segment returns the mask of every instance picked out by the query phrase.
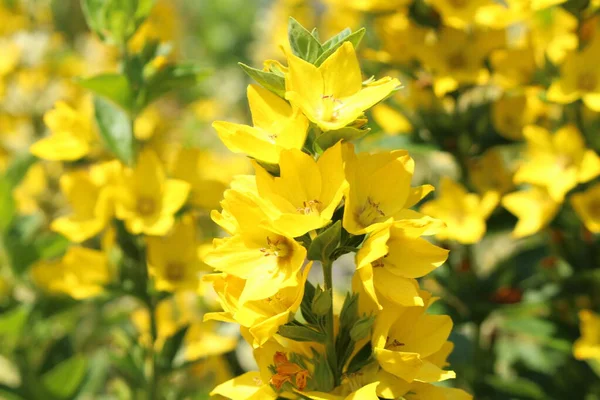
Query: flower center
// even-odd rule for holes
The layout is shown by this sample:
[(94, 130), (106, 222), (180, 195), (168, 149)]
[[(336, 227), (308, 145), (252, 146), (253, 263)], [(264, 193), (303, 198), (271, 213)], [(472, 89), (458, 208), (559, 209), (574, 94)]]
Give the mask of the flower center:
[(322, 203), (318, 200), (314, 199), (315, 200), (304, 201), (302, 207), (296, 208), (299, 213), (307, 215), (312, 214), (320, 214), (321, 210)]
[(586, 92), (591, 92), (595, 90), (598, 84), (598, 80), (595, 74), (589, 72), (585, 72), (578, 75), (577, 85), (580, 90)]
[(168, 280), (177, 282), (183, 280), (185, 276), (185, 265), (180, 262), (171, 262), (167, 264), (165, 272), (166, 277)]
[(272, 238), (268, 237), (266, 239), (267, 246), (260, 249), (261, 252), (264, 253), (264, 256), (275, 256), (279, 258), (285, 258), (291, 254), (291, 249), (289, 244), (285, 238), (279, 237), (275, 239), (270, 239)]
[(367, 197), (367, 202), (363, 206), (357, 213), (357, 219), (361, 225), (365, 227), (369, 226), (377, 221), (383, 217), (385, 217), (385, 213), (380, 209), (380, 203), (375, 202), (369, 197)]
[(456, 70), (464, 68), (466, 66), (467, 62), (465, 55), (463, 52), (459, 51), (454, 53), (447, 57), (446, 61), (448, 65), (451, 70)]
[(339, 115), (339, 109), (342, 103), (339, 99), (337, 99), (332, 95), (322, 95), (322, 107), (320, 111), (320, 116), (322, 120), (327, 121), (334, 121), (338, 119)]
[(564, 155), (559, 155), (556, 160), (556, 163), (560, 169), (566, 169), (574, 164), (574, 161), (572, 157), (567, 155), (562, 154)]
[(392, 339), (389, 337), (387, 337), (386, 340), (385, 349), (392, 350), (394, 350), (398, 348), (399, 347), (405, 346), (405, 344), (401, 342), (396, 339)]
[(597, 219), (600, 220), (600, 199), (592, 199), (588, 205), (588, 211), (590, 215), (593, 219)]
[(462, 8), (466, 6), (468, 0), (450, 0), (451, 5), (456, 8)]
[(155, 200), (149, 197), (141, 197), (137, 199), (136, 207), (137, 211), (137, 212), (143, 216), (148, 216), (153, 214), (156, 210), (156, 205)]

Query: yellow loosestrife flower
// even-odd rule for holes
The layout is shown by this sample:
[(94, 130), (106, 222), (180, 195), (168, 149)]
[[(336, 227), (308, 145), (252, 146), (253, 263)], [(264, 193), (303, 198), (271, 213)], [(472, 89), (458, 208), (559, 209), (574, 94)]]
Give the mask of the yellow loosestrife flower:
[(529, 183), (547, 188), (549, 194), (556, 202), (562, 202), (567, 192), (576, 187), (578, 183), (586, 183), (600, 174), (600, 158), (592, 149), (587, 149), (583, 137), (574, 125), (566, 125), (553, 134), (543, 128), (536, 126), (527, 126), (523, 132), (527, 141), (527, 154), (525, 162), (518, 169), (514, 177), (514, 183)]
[(76, 299), (83, 299), (93, 297), (101, 294), (103, 290), (103, 285), (108, 284), (111, 278), (107, 259), (104, 253), (99, 251), (80, 247), (70, 247), (61, 260), (51, 261), (40, 261), (32, 267), (31, 272), (33, 280), (38, 286), (52, 294), (65, 294)]
[(414, 161), (405, 150), (390, 151), (373, 154), (363, 153), (356, 155), (352, 150), (346, 157), (345, 172), (347, 181), (349, 185), (345, 198), (345, 206), (343, 220), (343, 225), (346, 230), (354, 235), (358, 235), (371, 232), (394, 220), (401, 219), (406, 215), (406, 210), (414, 205), (434, 189), (431, 185), (427, 185), (411, 188), (410, 184), (414, 170)]
[(324, 131), (341, 129), (357, 120), (366, 110), (383, 100), (401, 85), (399, 81), (389, 77), (378, 80), (363, 86), (360, 68), (354, 47), (350, 42), (346, 42), (330, 56), (318, 67), (290, 53), (288, 57), (289, 70), (285, 75), (286, 91), (285, 97), (294, 107), (298, 107), (308, 119), (315, 123)]
[[(439, 357), (445, 358), (449, 352), (448, 347), (453, 344), (446, 342), (453, 326), (451, 318), (445, 315), (430, 315), (425, 313), (426, 307), (398, 307), (391, 310), (384, 310), (379, 314), (373, 328), (372, 345), (375, 357), (385, 371), (410, 383), (414, 381), (425, 382), (436, 382), (454, 378), (454, 371), (444, 371), (437, 362)], [(432, 303), (431, 299), (426, 299), (428, 305)]]
[[(269, 226), (268, 218), (263, 212), (257, 200), (248, 194), (231, 189), (226, 192), (222, 205), (227, 218), (233, 219), (237, 225), (233, 236), (221, 239), (214, 239), (214, 249), (204, 256), (204, 262), (215, 269), (249, 281), (240, 297), (240, 304), (252, 300), (263, 299), (274, 294), (284, 285), (292, 284), (297, 285), (298, 274), (304, 264), (307, 250), (291, 237), (283, 235)], [(221, 223), (222, 214), (215, 213), (215, 222)]]
[(222, 121), (213, 122), (213, 126), (217, 131), (222, 142), (234, 153), (243, 153), (258, 160), (273, 164), (278, 164), (281, 151), (285, 149), (301, 149), (305, 142), (308, 126), (308, 120), (297, 110), (292, 108), (287, 102), (265, 88), (255, 85), (249, 85), (247, 92), (254, 127)]
[(499, 194), (493, 191), (487, 192), (483, 197), (475, 193), (468, 193), (463, 186), (447, 177), (443, 177), (440, 184), (441, 195), (434, 200), (429, 201), (421, 206), (420, 211), (444, 221), (446, 225), (436, 236), (440, 239), (452, 239), (461, 243), (470, 244), (478, 242), (486, 232), (486, 220), (496, 207), (499, 201)]
[(72, 209), (72, 214), (55, 219), (51, 225), (51, 229), (62, 234), (73, 242), (80, 243), (98, 234), (103, 230), (114, 213), (114, 207), (113, 203), (115, 195), (114, 189), (120, 178), (123, 166), (117, 161), (111, 161), (92, 166), (89, 171), (79, 170), (65, 174), (60, 179), (61, 190), (66, 197)]
[(459, 29), (465, 29), (474, 23), (476, 21), (477, 13), (484, 7), (495, 3), (491, 0), (427, 0), (427, 2), (435, 8), (439, 13), (444, 24), (451, 27)]
[(409, 306), (423, 306), (424, 302), (419, 293), (419, 287), (416, 279), (424, 276), (443, 264), (448, 256), (448, 250), (435, 246), (420, 236), (434, 234), (444, 225), (440, 222), (427, 217), (418, 219), (397, 221), (392, 225), (371, 233), (357, 254), (356, 258), (357, 272), (364, 287), (366, 294), (372, 298), (380, 309), (384, 308), (377, 297), (382, 296), (391, 303), (391, 308), (396, 305)]
[(201, 264), (196, 243), (195, 221), (188, 215), (178, 222), (168, 236), (147, 238), (147, 258), (149, 274), (153, 277), (156, 289), (165, 291), (194, 290), (198, 289)]
[(18, 212), (25, 215), (34, 213), (40, 210), (40, 201), (44, 195), (48, 193), (48, 179), (42, 163), (36, 163), (30, 167), (20, 184), (13, 190), (12, 194), (16, 204)]
[(304, 286), (310, 267), (310, 263), (303, 271), (298, 273), (295, 281), (289, 281), (275, 288), (275, 292), (260, 299), (253, 300), (242, 303), (240, 299), (250, 282), (226, 273), (206, 275), (204, 279), (213, 284), (213, 288), (219, 297), (221, 305), (224, 311), (205, 314), (205, 320), (218, 320), (226, 322), (235, 322), (248, 329), (252, 338), (250, 342), (254, 348), (261, 346), (268, 340), (276, 334), (279, 327), (290, 321), (300, 306), (304, 291)]
[(175, 221), (174, 215), (186, 202), (190, 189), (190, 185), (184, 181), (167, 178), (162, 164), (154, 152), (150, 150), (145, 150), (139, 156), (135, 168), (124, 170), (123, 185), (118, 190), (116, 199), (115, 210), (117, 218), (124, 220), (127, 228), (131, 233), (161, 236), (166, 234), (172, 227)]
[(547, 226), (555, 216), (560, 208), (560, 204), (552, 199), (548, 192), (543, 188), (537, 187), (533, 187), (529, 189), (511, 193), (506, 195), (502, 199), (502, 206), (520, 219), (519, 220), (513, 231), (513, 236), (519, 238), (528, 236), (536, 233)]
[(571, 197), (571, 203), (575, 211), (586, 227), (589, 230), (594, 233), (600, 233), (600, 183), (599, 183), (580, 193), (573, 194)]
[(275, 209), (272, 224), (276, 230), (290, 237), (298, 237), (310, 231), (323, 227), (329, 223), (335, 210), (341, 202), (346, 185), (343, 168), (342, 151), (342, 145), (341, 142), (325, 151), (323, 155), (316, 161), (310, 156), (299, 150), (287, 150), (282, 152), (282, 157), (280, 161), (280, 177), (274, 177), (258, 165), (255, 165), (258, 194), (269, 203)]
[(567, 104), (579, 99), (582, 99), (586, 106), (595, 111), (600, 111), (600, 71), (594, 66), (598, 63), (600, 51), (600, 38), (595, 38), (583, 51), (570, 53), (566, 57), (561, 67), (560, 79), (553, 83), (549, 89), (547, 95), (549, 100), (564, 104)]
[(579, 312), (581, 337), (575, 341), (573, 348), (574, 357), (580, 360), (591, 360), (600, 361), (600, 315), (588, 310), (583, 310)]
[(57, 102), (54, 109), (47, 112), (44, 116), (44, 122), (51, 132), (50, 136), (41, 139), (35, 143), (30, 147), (30, 151), (36, 156), (43, 159), (57, 161), (74, 161), (86, 156), (91, 152), (96, 144), (98, 137), (93, 121), (93, 108), (90, 101), (86, 98), (77, 109), (73, 108), (64, 102)]

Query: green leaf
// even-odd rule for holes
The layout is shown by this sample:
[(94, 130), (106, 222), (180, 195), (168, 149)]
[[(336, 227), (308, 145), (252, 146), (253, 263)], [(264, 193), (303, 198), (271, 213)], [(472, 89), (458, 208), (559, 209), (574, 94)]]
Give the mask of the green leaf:
[(321, 45), (317, 39), (296, 20), (292, 17), (290, 17), (288, 25), (288, 37), (292, 51), (297, 56), (310, 63), (314, 63), (319, 57), (322, 51)]
[(314, 260), (327, 261), (340, 242), (341, 234), (341, 221), (338, 221), (324, 231), (322, 232), (314, 239), (309, 247), (307, 256), (309, 260)]
[(4, 233), (8, 228), (11, 224), (15, 215), (16, 209), (14, 199), (12, 193), (13, 187), (8, 180), (4, 177), (0, 177), (0, 232)]
[(329, 313), (332, 306), (332, 292), (331, 288), (325, 291), (319, 286), (317, 286), (314, 297), (311, 304), (311, 310), (315, 315), (320, 316), (324, 316)]
[(172, 335), (166, 340), (162, 350), (159, 356), (159, 361), (161, 366), (167, 370), (171, 369), (174, 359), (180, 349), (186, 334), (190, 326), (188, 325), (178, 330), (174, 335)]
[[(344, 37), (339, 38), (337, 39), (341, 41), (331, 43), (329, 48), (325, 47), (329, 41), (323, 46), (323, 51), (316, 60), (314, 64), (318, 67), (341, 46), (345, 42), (351, 42), (356, 50), (363, 38), (367, 29), (362, 28)], [(332, 41), (335, 37), (329, 40)]]
[(323, 151), (324, 151), (333, 146), (341, 140), (352, 141), (360, 138), (364, 136), (369, 133), (370, 129), (359, 129), (351, 127), (346, 127), (341, 129), (332, 131), (328, 131), (324, 132), (316, 138), (315, 142), (319, 147)]
[(133, 164), (135, 157), (135, 141), (132, 128), (132, 122), (128, 115), (121, 109), (109, 102), (97, 96), (94, 97), (95, 116), (99, 129), (101, 135), (107, 148), (117, 157), (129, 165)]
[(314, 361), (314, 381), (316, 385), (316, 390), (328, 393), (333, 389), (335, 385), (333, 373), (331, 368), (327, 361), (326, 357), (322, 356), (316, 355)]
[(5, 400), (27, 400), (15, 393), (9, 392), (8, 390), (4, 389), (0, 389), (0, 399)]
[(346, 38), (352, 34), (352, 30), (350, 28), (346, 28), (340, 32), (336, 35), (329, 39), (324, 43), (322, 45), (323, 50), (325, 51), (330, 49), (335, 46), (344, 42)]
[(249, 76), (260, 84), (265, 88), (283, 98), (285, 97), (285, 78), (273, 72), (268, 72), (253, 68), (247, 65), (242, 63), (238, 63), (244, 71)]
[(174, 91), (191, 88), (197, 85), (198, 83), (209, 75), (210, 71), (193, 64), (189, 63), (185, 64), (168, 65), (155, 72), (148, 78), (147, 85), (147, 93), (143, 103), (138, 105), (138, 108), (142, 108), (168, 93)]
[(124, 75), (118, 74), (112, 74), (102, 74), (90, 78), (78, 80), (79, 85), (94, 92), (94, 93), (112, 101), (124, 109), (130, 111), (133, 100), (133, 95), (128, 80)]
[(79, 355), (62, 362), (46, 373), (42, 377), (42, 381), (45, 387), (51, 394), (59, 399), (71, 399), (76, 393), (86, 375), (87, 369), (87, 362), (84, 356)]
[(83, 13), (87, 23), (90, 29), (100, 37), (100, 39), (105, 40), (106, 36), (104, 30), (104, 8), (106, 4), (106, 0), (82, 0), (81, 3)]
[(498, 376), (490, 376), (486, 378), (486, 382), (500, 393), (502, 393), (524, 399), (546, 399), (550, 398), (547, 396), (539, 385), (527, 379), (517, 377), (509, 379), (511, 380), (504, 379)]
[(283, 325), (279, 327), (278, 332), (280, 335), (293, 340), (301, 342), (314, 342), (323, 343), (325, 340), (325, 335), (322, 333), (308, 327), (301, 325)]
[(28, 317), (30, 310), (27, 306), (21, 306), (5, 312), (0, 315), (0, 337), (2, 337), (3, 341), (10, 337), (18, 337), (24, 327)]
[(375, 322), (375, 316), (369, 316), (367, 317), (363, 317), (356, 321), (352, 327), (350, 331), (350, 337), (354, 342), (358, 342), (363, 339), (370, 335), (371, 330), (374, 322)]
[(347, 371), (349, 374), (357, 372), (362, 368), (367, 365), (373, 360), (372, 355), (373, 354), (372, 349), (371, 343), (367, 342), (354, 356), (349, 363)]

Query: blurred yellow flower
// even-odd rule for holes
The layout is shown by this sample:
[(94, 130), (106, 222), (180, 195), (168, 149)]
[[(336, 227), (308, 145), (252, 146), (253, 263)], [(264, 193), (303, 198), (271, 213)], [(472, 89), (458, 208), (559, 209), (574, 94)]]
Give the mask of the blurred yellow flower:
[(93, 297), (102, 293), (104, 284), (108, 284), (111, 278), (107, 258), (103, 252), (81, 247), (71, 247), (60, 260), (50, 261), (40, 261), (31, 268), (31, 275), (34, 282), (45, 291), (54, 294), (65, 294), (76, 299), (83, 299)]
[(595, 111), (600, 111), (600, 71), (594, 67), (598, 60), (598, 55), (600, 51), (600, 38), (596, 37), (592, 41), (583, 51), (568, 53), (560, 69), (560, 78), (551, 85), (547, 94), (549, 100), (564, 104), (571, 103), (581, 98), (586, 106)]
[(287, 149), (301, 149), (306, 138), (308, 126), (308, 122), (302, 114), (295, 110), (285, 101), (265, 88), (255, 85), (248, 85), (247, 94), (253, 121), (254, 127), (222, 121), (215, 121), (213, 125), (225, 145), (235, 153), (245, 153), (251, 157), (268, 163), (277, 164), (282, 150)]
[(591, 360), (600, 361), (600, 315), (597, 314), (589, 310), (583, 310), (579, 312), (581, 337), (575, 341), (573, 348), (574, 357), (580, 360)]
[(324, 131), (340, 129), (352, 123), (360, 117), (364, 111), (383, 100), (401, 85), (397, 79), (388, 77), (369, 83), (363, 87), (360, 67), (354, 47), (350, 42), (346, 42), (322, 63), (319, 68), (290, 53), (288, 57), (289, 71), (285, 74), (286, 88), (286, 98), (294, 106), (299, 108), (309, 120), (315, 123)]
[(41, 139), (35, 143), (30, 147), (30, 151), (39, 158), (50, 160), (69, 161), (77, 160), (89, 154), (98, 141), (98, 135), (92, 118), (93, 111), (90, 99), (86, 97), (78, 106), (78, 108), (74, 108), (64, 102), (57, 102), (54, 109), (47, 112), (44, 116), (44, 121), (51, 133), (50, 136)]
[(123, 182), (115, 198), (115, 210), (117, 218), (125, 221), (127, 228), (131, 233), (138, 234), (143, 233), (149, 235), (165, 235), (172, 227), (174, 223), (174, 215), (186, 202), (190, 189), (190, 185), (184, 181), (167, 178), (163, 166), (154, 152), (150, 150), (144, 150), (139, 156), (135, 168), (124, 170)]
[(187, 216), (176, 224), (168, 235), (161, 237), (150, 237), (146, 238), (147, 246), (147, 260), (149, 273), (153, 278), (156, 289), (163, 291), (197, 290), (199, 285), (199, 272), (202, 265), (199, 256), (194, 218)]
[(77, 170), (63, 175), (60, 179), (60, 186), (72, 209), (72, 214), (56, 218), (51, 225), (51, 229), (62, 234), (73, 242), (80, 243), (100, 233), (105, 227), (114, 212), (114, 186), (118, 183), (123, 167), (117, 160), (93, 165), (89, 171)]
[(440, 185), (440, 195), (434, 200), (429, 201), (421, 206), (420, 211), (443, 221), (447, 225), (436, 235), (440, 239), (452, 239), (465, 244), (470, 244), (478, 242), (486, 232), (486, 220), (495, 209), (499, 201), (499, 193), (492, 191), (486, 192), (483, 196), (473, 193), (468, 193), (462, 185), (447, 177), (442, 177)]
[(511, 193), (502, 197), (502, 206), (519, 218), (519, 220), (513, 231), (513, 236), (519, 238), (531, 235), (538, 232), (549, 224), (555, 216), (559, 209), (560, 204), (552, 199), (552, 198), (544, 188), (537, 187), (533, 187), (529, 189)]
[(586, 227), (589, 230), (594, 233), (600, 233), (600, 183), (597, 183), (583, 192), (573, 194), (570, 199), (573, 207), (575, 211)]
[(39, 162), (32, 165), (28, 170), (22, 181), (20, 183), (13, 191), (13, 197), (15, 201), (18, 212), (25, 215), (34, 213), (40, 210), (40, 201), (44, 195), (49, 194), (47, 193), (48, 185), (48, 181), (44, 167), (42, 163)]
[(512, 189), (514, 185), (512, 179), (513, 175), (509, 169), (505, 160), (501, 152), (496, 148), (492, 148), (484, 153), (479, 159), (472, 158), (468, 164), (469, 170), (469, 177), (474, 187), (480, 194), (484, 194), (488, 192), (495, 192), (500, 195), (505, 193)]
[(528, 183), (545, 187), (552, 198), (558, 202), (562, 202), (567, 192), (576, 187), (578, 183), (586, 183), (600, 174), (600, 158), (594, 151), (586, 148), (585, 142), (577, 128), (572, 125), (566, 125), (553, 134), (541, 127), (531, 125), (524, 128), (524, 134), (527, 141), (527, 155), (525, 160), (518, 169), (514, 177), (514, 183)]
[(427, 0), (427, 2), (435, 8), (439, 13), (444, 24), (453, 28), (460, 29), (465, 29), (476, 22), (476, 18), (482, 7), (494, 4), (494, 0)]

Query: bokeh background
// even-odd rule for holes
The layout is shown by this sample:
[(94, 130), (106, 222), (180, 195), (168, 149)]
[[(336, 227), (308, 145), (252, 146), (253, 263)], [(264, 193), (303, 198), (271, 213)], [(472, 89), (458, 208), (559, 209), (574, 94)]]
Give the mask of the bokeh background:
[[(135, 118), (135, 137), (155, 149), (171, 174), (191, 183), (195, 191), (192, 208), (198, 221), (194, 244), (201, 254), (213, 237), (222, 235), (210, 219), (233, 175), (251, 172), (249, 160), (224, 148), (210, 124), (216, 120), (250, 123), (245, 90), (250, 80), (238, 62), (261, 69), (266, 59), (284, 60), (288, 19), (292, 16), (325, 39), (345, 28), (368, 28), (358, 53), (366, 76), (397, 76), (404, 85), (399, 92), (369, 112), (371, 132), (356, 143), (360, 151), (406, 148), (416, 160), (415, 184), (433, 183), (439, 191), (425, 199), (427, 212), (446, 221), (449, 232), (436, 240), (451, 251), (449, 260), (422, 284), (441, 298), (433, 308), (454, 318), (454, 350), (449, 360), (458, 377), (447, 384), (468, 390), (477, 399), (600, 399), (600, 293), (600, 169), (594, 165), (600, 145), (600, 39), (597, 1), (575, 0), (384, 0), (261, 0), (175, 1), (159, 0), (128, 46), (131, 53), (142, 50), (147, 41), (160, 41), (166, 59), (200, 68), (202, 79), (163, 96)], [(151, 319), (144, 304), (127, 290), (138, 279), (112, 264), (95, 277), (84, 276), (94, 262), (94, 255), (66, 257), (74, 243), (51, 227), (52, 221), (67, 214), (71, 200), (59, 181), (81, 161), (48, 160), (32, 155), (30, 146), (57, 130), (47, 113), (62, 102), (71, 106), (72, 130), (93, 130), (89, 98), (79, 79), (119, 69), (120, 50), (89, 32), (79, 0), (0, 0), (0, 224), (0, 399), (140, 399), (146, 347), (162, 353), (169, 367), (159, 399), (206, 399), (213, 386), (253, 367), (254, 360), (234, 325), (201, 322), (203, 314), (219, 307), (211, 288), (197, 278), (193, 287), (166, 290)], [(336, 263), (336, 281), (349, 283), (354, 263), (350, 256)], [(111, 240), (110, 231), (87, 247), (103, 250)], [(199, 276), (210, 270), (201, 265)]]

